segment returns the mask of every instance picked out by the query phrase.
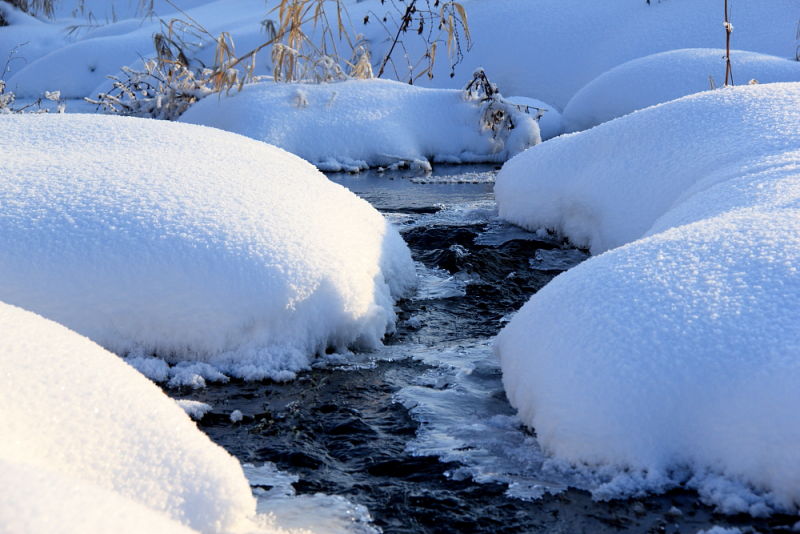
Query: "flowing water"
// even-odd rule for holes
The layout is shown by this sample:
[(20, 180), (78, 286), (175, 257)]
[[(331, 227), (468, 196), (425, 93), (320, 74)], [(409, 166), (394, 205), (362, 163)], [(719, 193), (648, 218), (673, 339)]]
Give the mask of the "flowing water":
[(528, 233), (498, 220), (492, 192), (496, 170), (490, 167), (443, 167), (428, 175), (411, 171), (373, 172), (329, 177), (372, 203), (399, 227), (417, 262), (420, 285), (416, 295), (398, 304), (398, 330), (380, 351), (369, 354), (331, 354), (319, 359), (311, 370), (289, 383), (231, 381), (196, 390), (183, 388), (167, 390), (172, 397), (202, 401), (213, 407), (198, 424), (211, 438), (239, 458), (259, 500), (259, 510), (275, 512), (281, 525), (310, 527), (327, 532), (587, 532), (694, 532), (715, 525), (752, 525), (761, 532), (781, 529), (791, 518), (763, 520), (715, 515), (692, 491), (677, 489), (664, 495), (596, 503), (575, 473), (563, 472), (540, 450), (534, 435), (520, 424), (504, 396), (499, 365), (491, 352), (491, 339), (523, 303), (557, 274), (583, 261), (588, 255), (545, 233)]

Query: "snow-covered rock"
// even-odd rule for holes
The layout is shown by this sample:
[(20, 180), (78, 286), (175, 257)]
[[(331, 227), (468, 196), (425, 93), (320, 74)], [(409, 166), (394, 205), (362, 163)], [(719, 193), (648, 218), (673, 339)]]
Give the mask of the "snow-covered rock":
[[(543, 446), (557, 457), (572, 462), (646, 470), (649, 481), (675, 469), (688, 468), (705, 498), (727, 512), (748, 512), (758, 515), (777, 509), (796, 511), (800, 498), (800, 425), (796, 416), (800, 401), (800, 247), (800, 84), (767, 84), (700, 93), (634, 113), (579, 134), (560, 137), (529, 150), (507, 163), (497, 179), (496, 190), (501, 215), (529, 229), (549, 227), (600, 254), (554, 279), (517, 313), (496, 341), (508, 397), (526, 423), (534, 427)], [(762, 495), (761, 501), (730, 494), (743, 483)], [(708, 474), (720, 475), (737, 484), (697, 482)]]
[(0, 523), (8, 533), (93, 532), (238, 532), (253, 530), (256, 504), (238, 461), (206, 437), (177, 405), (148, 380), (111, 353), (62, 326), (15, 307), (0, 302), (0, 423), (3, 429), (0, 444)]
[[(564, 120), (567, 131), (582, 130), (646, 107), (710, 89), (712, 81), (717, 86), (722, 86), (725, 79), (725, 49), (678, 49), (636, 59), (616, 67), (594, 79), (575, 94), (564, 110)], [(752, 79), (760, 83), (789, 82), (800, 82), (800, 62), (758, 53), (735, 50), (731, 52), (732, 70), (736, 84), (748, 84)]]
[(540, 141), (539, 129), (534, 117), (515, 106), (505, 106), (505, 111), (511, 115), (515, 127), (510, 132), (485, 129), (482, 120), (487, 105), (476, 99), (467, 99), (463, 90), (427, 89), (387, 80), (353, 80), (339, 83), (317, 84), (277, 84), (269, 82), (247, 86), (239, 93), (222, 98), (206, 98), (195, 104), (180, 117), (181, 122), (207, 125), (241, 134), (276, 145), (313, 163), (321, 169), (330, 171), (353, 170), (404, 163), (426, 167), (431, 162), (461, 163), (478, 162), (502, 162)]
[[(295, 156), (260, 142), (210, 128), (150, 120), (88, 115), (3, 116), (0, 140), (0, 206), (0, 298), (62, 323), (119, 354), (130, 354), (156, 374), (165, 373), (145, 357), (155, 354), (170, 361), (201, 360), (221, 371), (247, 378), (290, 378), (293, 372), (306, 367), (312, 355), (329, 347), (377, 347), (384, 333), (394, 327), (393, 297), (407, 292), (416, 280), (410, 253), (396, 230), (372, 207)], [(216, 378), (205, 369), (192, 369), (192, 376)]]

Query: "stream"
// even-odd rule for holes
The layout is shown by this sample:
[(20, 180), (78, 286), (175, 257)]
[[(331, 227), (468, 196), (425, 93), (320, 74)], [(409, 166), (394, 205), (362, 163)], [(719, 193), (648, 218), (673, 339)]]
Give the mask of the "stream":
[(605, 502), (596, 502), (573, 476), (558, 471), (540, 449), (533, 433), (520, 424), (504, 396), (500, 368), (491, 350), (491, 339), (526, 301), (556, 275), (589, 257), (545, 232), (529, 233), (498, 220), (492, 191), (496, 168), (483, 166), (441, 166), (431, 174), (409, 170), (329, 176), (371, 203), (398, 227), (412, 250), (421, 284), (415, 296), (398, 303), (398, 327), (383, 349), (370, 354), (330, 354), (318, 359), (313, 368), (289, 383), (237, 381), (210, 383), (204, 389), (167, 388), (171, 397), (201, 401), (213, 407), (197, 424), (213, 440), (245, 463), (245, 472), (259, 499), (259, 511), (274, 513), (282, 527), (309, 527), (322, 532), (450, 533), (454, 532), (515, 533), (695, 532), (719, 524), (766, 532), (782, 530), (788, 518), (759, 519), (719, 515), (699, 502), (695, 492), (679, 489), (661, 495)]

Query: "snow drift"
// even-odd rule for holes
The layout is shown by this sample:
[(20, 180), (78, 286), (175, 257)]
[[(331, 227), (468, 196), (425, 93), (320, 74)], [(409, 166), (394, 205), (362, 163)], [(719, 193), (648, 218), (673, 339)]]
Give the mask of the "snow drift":
[[(648, 480), (663, 480), (662, 474), (688, 468), (706, 498), (727, 512), (766, 513), (775, 509), (795, 511), (800, 500), (800, 426), (796, 414), (800, 406), (800, 271), (800, 84), (769, 84), (701, 93), (647, 109), (578, 134), (560, 137), (526, 152), (507, 163), (496, 182), (500, 215), (530, 229), (549, 227), (600, 254), (555, 279), (527, 303), (496, 339), (507, 395), (525, 422), (534, 427), (543, 446), (561, 459), (592, 465), (609, 464), (648, 471)], [(763, 495), (759, 501), (727, 490), (735, 486), (697, 482), (709, 474), (722, 475)]]
[(155, 354), (171, 361), (191, 359), (212, 363), (217, 369), (247, 378), (286, 378), (308, 365), (309, 357), (329, 347), (377, 347), (384, 333), (394, 327), (393, 297), (405, 293), (416, 281), (410, 254), (401, 237), (375, 209), (295, 156), (268, 145), (214, 129), (150, 120), (85, 115), (3, 116), (0, 169), (0, 298), (62, 323), (115, 352), (142, 357)]
[[(720, 86), (724, 85), (725, 49), (679, 49), (639, 58), (616, 67), (598, 77), (579, 90), (565, 108), (563, 116), (567, 131), (583, 130), (643, 108), (709, 89), (712, 82)], [(800, 62), (763, 54), (734, 50), (731, 54), (734, 78), (738, 84), (746, 84), (753, 79), (759, 83), (800, 82)]]
[(0, 520), (6, 533), (84, 532), (137, 532), (148, 531), (183, 533), (199, 531), (207, 533), (253, 531), (256, 504), (238, 461), (201, 433), (180, 408), (148, 380), (111, 353), (62, 326), (15, 307), (0, 302), (0, 423), (3, 429), (0, 451)]
[(507, 105), (503, 108), (515, 125), (511, 131), (494, 131), (482, 125), (487, 105), (476, 99), (467, 99), (465, 91), (426, 89), (388, 80), (353, 80), (339, 83), (315, 84), (285, 84), (265, 83), (247, 86), (239, 93), (220, 98), (206, 98), (195, 104), (180, 117), (181, 122), (208, 125), (241, 134), (276, 145), (313, 163), (320, 169), (330, 171), (350, 171), (402, 163), (429, 167), (429, 162), (465, 163), (474, 162), (502, 162), (540, 141), (539, 128), (534, 118), (516, 106)]

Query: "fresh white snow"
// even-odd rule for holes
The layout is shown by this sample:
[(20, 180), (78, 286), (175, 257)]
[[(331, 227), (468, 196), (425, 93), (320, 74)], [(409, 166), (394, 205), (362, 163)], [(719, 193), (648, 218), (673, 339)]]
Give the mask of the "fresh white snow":
[(743, 86), (697, 94), (628, 115), (579, 134), (563, 136), (525, 152), (505, 165), (495, 182), (500, 215), (531, 230), (548, 227), (599, 254), (558, 277), (530, 299), (496, 339), (507, 395), (523, 421), (535, 428), (541, 445), (559, 459), (592, 466), (607, 465), (641, 471), (654, 485), (687, 468), (704, 499), (726, 511), (762, 515), (772, 510), (796, 511), (800, 498), (800, 425), (795, 415), (800, 407), (800, 330), (800, 272), (800, 83)]
[[(202, 385), (199, 380), (225, 380), (219, 372), (241, 377), (286, 379), (309, 365), (310, 357), (330, 347), (377, 348), (385, 332), (394, 328), (393, 298), (408, 292), (415, 283), (414, 267), (404, 241), (375, 209), (298, 158), (266, 144), (215, 129), (151, 120), (85, 115), (2, 116), (0, 204), (0, 298), (60, 322), (119, 354), (131, 354), (133, 365), (181, 385)], [(154, 354), (169, 361), (194, 360), (214, 365), (213, 369), (197, 364), (168, 371), (148, 357)]]
[(515, 125), (511, 132), (491, 130), (482, 124), (486, 104), (477, 99), (467, 99), (463, 90), (427, 89), (387, 80), (352, 80), (339, 83), (315, 84), (277, 84), (268, 82), (246, 86), (241, 92), (221, 98), (206, 98), (197, 103), (181, 116), (180, 121), (211, 126), (241, 134), (278, 146), (311, 162), (324, 171), (354, 171), (371, 167), (404, 164), (429, 168), (431, 162), (459, 163), (482, 162), (502, 162), (540, 141), (539, 129), (534, 117), (515, 106), (505, 106)]
[(18, 462), (10, 462), (0, 456), (0, 496), (0, 519), (5, 534), (48, 534), (54, 532), (69, 534), (84, 534), (88, 532), (109, 532), (129, 534), (138, 534), (142, 532), (155, 532), (167, 534), (186, 534), (198, 532), (133, 500), (76, 477), (65, 476), (49, 469)]
[(183, 533), (196, 530), (204, 533), (254, 531), (255, 502), (238, 462), (204, 435), (174, 402), (161, 392), (155, 385), (112, 354), (62, 326), (20, 309), (0, 302), (0, 358), (3, 364), (0, 376), (0, 423), (3, 429), (0, 451), (0, 522), (5, 532), (19, 533), (80, 532), (134, 532), (151, 531)]
[[(569, 102), (564, 110), (564, 120), (567, 131), (582, 130), (646, 107), (710, 89), (712, 82), (715, 87), (724, 85), (725, 59), (725, 49), (678, 49), (639, 58), (618, 66), (604, 73), (583, 87)], [(735, 84), (748, 84), (752, 79), (759, 83), (800, 82), (800, 62), (773, 56), (744, 51), (732, 50), (731, 57)]]

